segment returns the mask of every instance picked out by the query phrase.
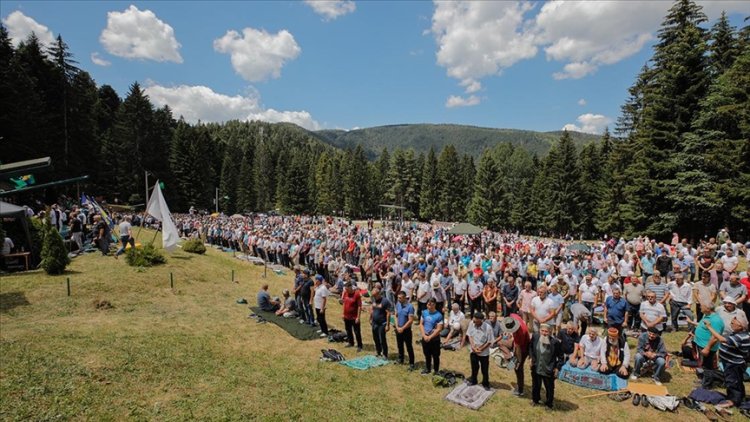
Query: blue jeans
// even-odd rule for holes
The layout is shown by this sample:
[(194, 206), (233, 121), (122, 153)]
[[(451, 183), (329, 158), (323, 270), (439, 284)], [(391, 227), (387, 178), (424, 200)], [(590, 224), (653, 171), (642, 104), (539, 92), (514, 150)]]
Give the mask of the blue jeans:
[(309, 302), (309, 298), (301, 298), (301, 302), (303, 313), (303, 318), (305, 322), (311, 325), (314, 324), (314, 317), (312, 308)]
[[(655, 368), (653, 373), (653, 377), (655, 380), (659, 380), (666, 364), (665, 358), (659, 357), (655, 358), (657, 359), (651, 360), (655, 363)], [(636, 352), (635, 359), (634, 375), (639, 376), (644, 363), (651, 361), (641, 354)]]
[(116, 252), (117, 257), (118, 256), (125, 252), (126, 246), (129, 242), (131, 246), (131, 248), (135, 249), (135, 243), (134, 239), (127, 235), (125, 235), (120, 237), (120, 238), (122, 245)]

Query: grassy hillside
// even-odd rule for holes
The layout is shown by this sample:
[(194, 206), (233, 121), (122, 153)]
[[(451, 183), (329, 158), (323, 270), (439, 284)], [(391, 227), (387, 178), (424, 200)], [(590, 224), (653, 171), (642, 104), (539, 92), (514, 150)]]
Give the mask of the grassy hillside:
[[(436, 125), (432, 124), (404, 124), (369, 128), (349, 131), (333, 130), (326, 130), (315, 132), (323, 141), (339, 148), (344, 148), (362, 145), (369, 157), (374, 158), (386, 147), (391, 151), (397, 147), (412, 148), (417, 152), (427, 152), (431, 146), (438, 151), (448, 144), (454, 144), (460, 152), (478, 157), (483, 150), (502, 142), (510, 142), (540, 156), (546, 154), (552, 144), (558, 140), (562, 132), (540, 132), (511, 129), (499, 129), (447, 124)], [(579, 146), (592, 141), (599, 140), (599, 136), (575, 132), (570, 132), (574, 141)]]
[[(167, 264), (140, 272), (120, 261), (92, 254), (75, 259), (66, 275), (53, 278), (37, 271), (0, 278), (0, 420), (281, 420), (491, 420), (652, 420), (657, 417), (664, 421), (698, 420), (699, 414), (686, 409), (675, 415), (600, 398), (580, 399), (593, 392), (559, 382), (556, 386), (556, 411), (551, 414), (541, 408), (530, 408), (529, 384), (526, 398), (511, 397), (510, 390), (515, 380), (512, 373), (492, 365), (490, 377), (497, 394), (476, 413), (443, 400), (449, 390), (433, 387), (430, 378), (407, 372), (403, 366), (393, 365), (360, 372), (336, 364), (319, 362), (321, 348), (335, 347), (351, 358), (357, 352), (319, 340), (299, 342), (273, 324), (258, 324), (248, 317), (248, 307), (234, 303), (240, 296), (252, 303), (263, 280), (262, 269), (232, 258), (230, 254), (210, 249), (204, 257), (179, 251), (170, 256)], [(672, 393), (683, 395), (690, 391), (694, 376), (673, 368), (667, 386)], [(442, 353), (442, 367), (470, 373), (467, 350)], [(275, 295), (292, 283), (291, 275), (279, 276), (269, 270), (268, 280)], [(342, 328), (340, 304), (334, 302), (328, 311), (328, 319), (335, 328)], [(370, 331), (363, 321), (364, 353), (374, 353)], [(675, 350), (684, 333), (666, 335), (670, 350)], [(114, 308), (97, 310), (94, 301), (108, 300)], [(72, 296), (66, 297), (65, 277), (72, 280)], [(388, 339), (392, 354), (397, 351), (392, 331)], [(169, 288), (169, 272), (174, 273), (175, 289)], [(423, 361), (420, 346), (415, 346), (418, 364)], [(230, 283), (232, 269), (240, 283)]]

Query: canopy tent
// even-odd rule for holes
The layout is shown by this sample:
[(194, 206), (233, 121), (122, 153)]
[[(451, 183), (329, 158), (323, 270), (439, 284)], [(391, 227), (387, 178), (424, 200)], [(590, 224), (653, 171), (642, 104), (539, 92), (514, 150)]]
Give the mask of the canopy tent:
[(589, 252), (591, 248), (587, 245), (583, 243), (577, 243), (571, 245), (567, 247), (568, 250), (573, 251), (577, 251), (585, 253)]
[(16, 205), (1, 201), (0, 202), (0, 218), (3, 222), (7, 219), (15, 219), (20, 226), (22, 232), (25, 238), (23, 239), (11, 239), (17, 247), (23, 246), (28, 251), (31, 253), (31, 259), (32, 267), (35, 266), (38, 261), (40, 251), (33, 250), (33, 246), (26, 216), (26, 210), (23, 208)]
[(460, 223), (447, 231), (448, 234), (453, 235), (477, 235), (482, 233), (483, 229), (479, 227), (473, 225), (469, 223)]

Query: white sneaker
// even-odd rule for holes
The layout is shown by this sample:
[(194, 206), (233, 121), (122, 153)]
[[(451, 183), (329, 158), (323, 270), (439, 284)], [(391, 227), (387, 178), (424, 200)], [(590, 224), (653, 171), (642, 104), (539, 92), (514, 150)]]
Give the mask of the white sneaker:
[(323, 338), (328, 336), (324, 333), (321, 333), (320, 336), (322, 338)]
[(633, 381), (637, 380), (638, 378), (639, 377), (634, 374), (630, 376), (630, 380)]
[(658, 386), (660, 386), (663, 384), (658, 380), (654, 379), (654, 384)]
[(322, 330), (317, 330), (317, 333), (322, 333)]

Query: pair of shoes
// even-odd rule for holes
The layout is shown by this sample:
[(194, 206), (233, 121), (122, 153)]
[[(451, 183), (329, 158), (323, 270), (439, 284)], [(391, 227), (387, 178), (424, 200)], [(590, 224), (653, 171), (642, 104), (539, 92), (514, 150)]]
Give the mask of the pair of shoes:
[(474, 386), (478, 383), (477, 382), (470, 379), (468, 379), (464, 382), (469, 386)]
[(431, 371), (425, 368), (426, 369), (424, 369), (420, 372), (420, 376), (421, 375), (425, 376), (430, 374), (431, 372)]
[(410, 364), (408, 368), (409, 371), (413, 371), (417, 369), (416, 368), (414, 364)]
[(511, 394), (517, 397), (521, 397), (523, 394), (524, 393), (516, 388), (514, 388), (511, 392)]
[(486, 391), (490, 391), (491, 390), (491, 386), (488, 384), (483, 384), (482, 386)]
[(621, 402), (626, 400), (630, 398), (632, 394), (628, 391), (623, 391), (625, 392), (619, 392), (611, 394), (608, 395), (609, 398), (616, 402)]
[(633, 398), (632, 403), (634, 406), (638, 406), (641, 402), (641, 398), (642, 399), (640, 394), (634, 394)]

